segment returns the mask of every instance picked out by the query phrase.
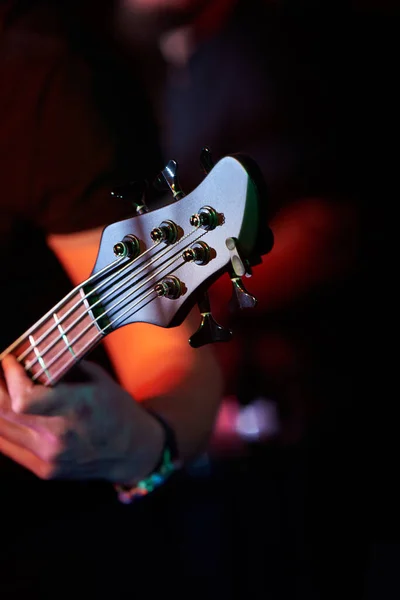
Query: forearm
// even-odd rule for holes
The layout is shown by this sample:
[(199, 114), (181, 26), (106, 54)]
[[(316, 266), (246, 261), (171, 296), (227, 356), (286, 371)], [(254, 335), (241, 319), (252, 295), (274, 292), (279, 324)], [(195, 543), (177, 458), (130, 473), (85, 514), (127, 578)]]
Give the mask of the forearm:
[(205, 448), (212, 430), (222, 395), (222, 378), (220, 369), (210, 349), (205, 347), (196, 351), (199, 357), (192, 369), (182, 380), (178, 387), (164, 394), (148, 398), (144, 403), (144, 406), (162, 417), (172, 428), (175, 433), (180, 458), (184, 461), (188, 461)]
[(119, 381), (135, 400), (145, 408), (158, 414), (168, 423), (175, 432), (179, 453), (182, 460), (188, 460), (206, 445), (209, 435), (212, 430), (222, 394), (222, 378), (220, 369), (211, 346), (195, 349), (191, 348), (188, 341), (190, 336), (199, 325), (200, 316), (195, 309), (181, 326), (168, 329), (142, 324), (122, 328), (106, 338), (105, 343)]

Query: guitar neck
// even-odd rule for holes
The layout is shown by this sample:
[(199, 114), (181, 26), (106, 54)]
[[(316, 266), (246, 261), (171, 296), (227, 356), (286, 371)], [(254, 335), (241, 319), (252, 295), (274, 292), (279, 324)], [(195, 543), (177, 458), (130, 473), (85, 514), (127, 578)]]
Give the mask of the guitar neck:
[(48, 386), (54, 385), (71, 367), (91, 350), (104, 336), (104, 319), (100, 310), (96, 311), (96, 303), (91, 293), (83, 286), (76, 288), (26, 332), (5, 350), (0, 356), (0, 361), (7, 355), (12, 354), (24, 367), (31, 377), (33, 381)]

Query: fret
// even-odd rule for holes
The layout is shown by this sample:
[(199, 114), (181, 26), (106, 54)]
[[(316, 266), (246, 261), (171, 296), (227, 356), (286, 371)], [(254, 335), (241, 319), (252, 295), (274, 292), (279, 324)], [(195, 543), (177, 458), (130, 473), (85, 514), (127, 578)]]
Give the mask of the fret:
[(32, 377), (34, 381), (46, 385), (53, 385), (81, 358), (93, 347), (99, 342), (103, 335), (84, 298), (84, 291), (80, 288), (63, 303), (58, 305), (42, 319), (21, 338), (11, 351), (13, 355), (17, 357), (23, 356), (21, 362)]
[(40, 351), (35, 342), (33, 335), (29, 335), (29, 341), (32, 348), (38, 360), (38, 362), (42, 368), (50, 383), (53, 383), (50, 373), (48, 370), (44, 360), (40, 353)]
[(56, 384), (61, 378), (75, 363), (86, 355), (105, 335), (111, 331), (109, 318), (99, 298), (99, 290), (105, 286), (120, 274), (127, 266), (120, 267), (120, 259), (117, 258), (93, 274), (79, 286), (75, 288), (47, 313), (0, 354), (0, 362), (8, 355), (13, 355), (24, 368), (34, 381), (46, 385)]
[(68, 339), (67, 334), (66, 334), (64, 329), (58, 316), (54, 311), (53, 316), (53, 317), (57, 325), (57, 327), (60, 333), (62, 338), (66, 345), (67, 349), (71, 352), (72, 356), (76, 357), (76, 354)]

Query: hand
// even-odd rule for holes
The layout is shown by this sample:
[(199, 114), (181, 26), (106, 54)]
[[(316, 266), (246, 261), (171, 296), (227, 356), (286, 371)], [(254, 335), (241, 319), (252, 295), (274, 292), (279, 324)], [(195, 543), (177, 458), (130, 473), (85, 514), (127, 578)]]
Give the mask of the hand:
[(128, 484), (144, 477), (150, 473), (161, 455), (163, 443), (163, 430), (159, 423), (146, 411), (106, 373), (95, 364), (83, 361), (79, 365), (80, 372), (86, 381), (78, 383), (61, 383), (52, 389), (32, 382), (21, 365), (10, 355), (3, 360), (4, 379), (0, 378), (0, 451), (43, 479), (99, 479)]

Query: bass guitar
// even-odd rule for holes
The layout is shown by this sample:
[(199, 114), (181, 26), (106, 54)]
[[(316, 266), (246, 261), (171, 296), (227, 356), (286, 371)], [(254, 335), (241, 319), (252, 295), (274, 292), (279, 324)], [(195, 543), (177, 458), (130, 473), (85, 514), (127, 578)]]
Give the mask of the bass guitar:
[[(251, 274), (251, 269), (272, 246), (271, 232), (263, 218), (265, 200), (262, 180), (254, 164), (244, 156), (226, 156), (212, 167), (209, 160), (206, 177), (194, 191), (185, 196), (179, 186), (176, 161), (170, 161), (160, 175), (173, 193), (173, 202), (150, 212), (142, 204), (134, 217), (108, 225), (103, 232), (96, 262), (89, 278), (73, 290), (0, 355), (0, 361), (11, 352), (30, 375), (31, 379), (46, 386), (53, 386), (82, 358), (107, 335), (123, 326), (140, 321), (163, 327), (172, 327), (181, 323), (197, 301), (201, 315), (199, 328), (188, 341), (194, 348), (208, 343), (228, 341), (233, 333), (218, 324), (212, 316), (206, 289), (225, 272), (229, 272), (233, 287), (233, 301), (241, 308), (256, 306), (256, 299), (245, 290), (241, 277)], [(203, 157), (211, 157), (204, 148)]]

